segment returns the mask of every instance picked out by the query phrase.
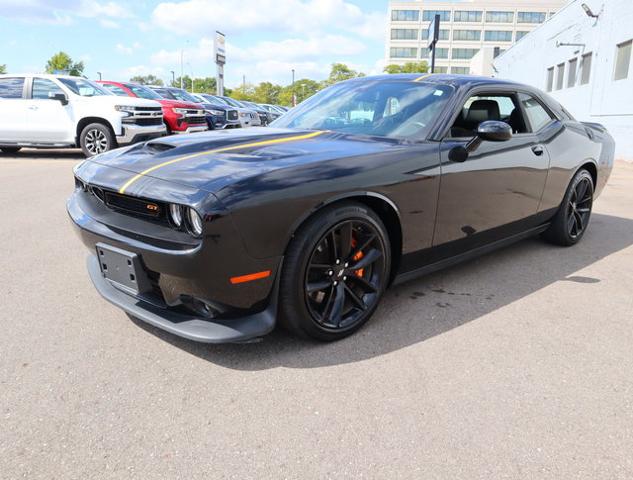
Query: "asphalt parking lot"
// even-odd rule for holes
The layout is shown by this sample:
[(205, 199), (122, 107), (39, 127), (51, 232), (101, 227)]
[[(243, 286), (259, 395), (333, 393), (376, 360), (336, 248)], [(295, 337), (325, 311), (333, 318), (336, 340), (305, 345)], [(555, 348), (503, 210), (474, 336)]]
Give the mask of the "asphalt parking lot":
[(370, 325), (354, 336), (335, 344), (315, 344), (276, 332), (258, 344), (203, 346), (170, 336), (131, 319), (99, 297), (85, 272), (86, 253), (65, 214), (65, 201), (73, 186), (71, 168), (81, 157), (75, 151), (23, 152), (14, 157), (0, 156), (0, 298), (2, 325), (0, 340), (0, 479), (73, 478), (208, 479), (319, 478), (602, 479), (633, 478), (633, 163), (618, 162), (607, 188), (595, 205), (591, 225), (581, 244), (564, 250), (532, 239), (470, 262), (390, 290)]

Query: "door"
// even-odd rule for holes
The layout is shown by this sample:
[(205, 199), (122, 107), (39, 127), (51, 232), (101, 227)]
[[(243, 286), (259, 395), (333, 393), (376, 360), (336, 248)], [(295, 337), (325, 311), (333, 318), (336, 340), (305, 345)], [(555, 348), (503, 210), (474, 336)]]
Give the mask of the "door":
[[(455, 120), (440, 148), (441, 167), (441, 180), (436, 228), (433, 242), (434, 246), (461, 240), (464, 248), (468, 249), (493, 240), (527, 229), (537, 212), (549, 169), (549, 155), (536, 134), (532, 132), (516, 92), (485, 91), (469, 97), (456, 115)], [(449, 152), (454, 146), (464, 145), (473, 137), (479, 123), (488, 120), (504, 121), (511, 126), (513, 133), (511, 140), (497, 142), (483, 141), (475, 151), (471, 152), (465, 162), (454, 162), (449, 159)]]
[(4, 77), (0, 79), (0, 144), (14, 144), (26, 141), (29, 129), (28, 115), (28, 111), (25, 98), (24, 100), (25, 81), (25, 77)]
[(63, 94), (68, 96), (59, 85), (52, 80), (47, 78), (33, 77), (30, 98), (27, 102), (27, 107), (31, 128), (29, 133), (30, 141), (34, 143), (51, 144), (57, 143), (62, 144), (74, 143), (75, 130), (72, 118), (72, 108), (70, 103), (63, 105), (61, 101), (51, 98), (56, 94)]

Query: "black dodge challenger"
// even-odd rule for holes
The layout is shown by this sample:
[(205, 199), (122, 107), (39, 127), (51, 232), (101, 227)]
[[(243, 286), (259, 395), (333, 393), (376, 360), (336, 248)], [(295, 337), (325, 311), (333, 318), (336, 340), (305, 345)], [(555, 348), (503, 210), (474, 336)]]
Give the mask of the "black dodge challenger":
[(75, 189), (66, 206), (89, 252), (88, 271), (100, 294), (132, 316), (182, 337), (202, 342), (241, 342), (269, 333), (278, 321), (293, 332), (321, 340), (337, 340), (359, 329), (373, 314), (386, 288), (392, 283), (407, 280), (532, 235), (541, 234), (548, 241), (569, 247), (579, 241), (587, 229), (593, 201), (606, 184), (613, 165), (614, 141), (601, 125), (576, 121), (559, 103), (532, 87), (489, 78), (441, 75), (387, 75), (349, 80), (324, 89), (264, 129), (221, 131), (158, 139), (96, 156), (75, 167)]

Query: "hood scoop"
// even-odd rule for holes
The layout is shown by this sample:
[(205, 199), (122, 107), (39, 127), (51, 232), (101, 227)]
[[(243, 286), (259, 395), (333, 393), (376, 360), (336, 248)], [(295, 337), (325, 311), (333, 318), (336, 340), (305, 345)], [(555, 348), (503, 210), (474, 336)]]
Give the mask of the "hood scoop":
[(149, 142), (145, 144), (144, 149), (146, 151), (153, 154), (157, 154), (176, 148), (176, 145), (160, 142)]

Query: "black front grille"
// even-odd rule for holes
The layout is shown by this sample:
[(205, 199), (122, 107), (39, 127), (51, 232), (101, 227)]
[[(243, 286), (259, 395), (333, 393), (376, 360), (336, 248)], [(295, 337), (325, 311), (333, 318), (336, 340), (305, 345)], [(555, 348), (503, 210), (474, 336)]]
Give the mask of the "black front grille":
[(141, 126), (158, 126), (162, 125), (163, 121), (161, 117), (156, 117), (158, 118), (138, 118), (133, 121), (134, 124)]
[(107, 206), (111, 208), (125, 211), (130, 213), (155, 218), (160, 218), (163, 214), (163, 206), (156, 202), (151, 201), (107, 191), (105, 191), (105, 202)]
[(193, 125), (202, 124), (206, 124), (206, 118), (203, 116), (187, 116), (185, 121), (189, 124), (195, 124)]
[(235, 110), (230, 110), (227, 112), (227, 116), (228, 120), (237, 120), (238, 118), (238, 112)]

